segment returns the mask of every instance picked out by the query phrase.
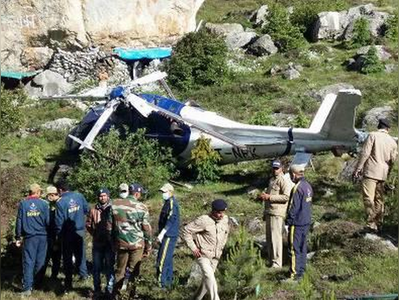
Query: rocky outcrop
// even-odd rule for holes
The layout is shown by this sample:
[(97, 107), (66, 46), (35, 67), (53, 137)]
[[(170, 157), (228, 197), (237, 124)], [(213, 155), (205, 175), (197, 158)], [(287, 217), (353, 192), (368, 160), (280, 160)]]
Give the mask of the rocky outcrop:
[(169, 45), (186, 33), (194, 30), (196, 26), (195, 19), (197, 11), (205, 0), (116, 0), (112, 1), (102, 0), (77, 0), (73, 1), (63, 0), (54, 1), (36, 0), (27, 0), (23, 1), (4, 1), (2, 7), (2, 36), (1, 53), (2, 69), (19, 70), (28, 70), (37, 68), (35, 64), (21, 64), (21, 54), (25, 48), (47, 47), (54, 49), (80, 50), (91, 45), (97, 45), (109, 49), (116, 46), (135, 47), (144, 47), (164, 45)]
[(311, 31), (312, 33), (312, 40), (315, 41), (326, 39), (343, 40), (349, 40), (352, 38), (355, 21), (362, 17), (368, 21), (371, 34), (375, 37), (381, 36), (383, 30), (383, 26), (390, 15), (387, 13), (377, 11), (373, 4), (367, 4), (353, 7), (348, 10), (337, 12), (322, 12), (318, 14), (318, 19), (314, 24)]

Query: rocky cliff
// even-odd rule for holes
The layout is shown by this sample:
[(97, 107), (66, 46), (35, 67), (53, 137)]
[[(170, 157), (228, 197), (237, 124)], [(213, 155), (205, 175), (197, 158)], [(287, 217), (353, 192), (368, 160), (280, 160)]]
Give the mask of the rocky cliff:
[(1, 55), (2, 69), (21, 70), (27, 70), (37, 68), (38, 64), (31, 63), (38, 57), (51, 56), (53, 49), (58, 48), (70, 50), (79, 50), (89, 46), (100, 46), (106, 50), (116, 46), (143, 47), (169, 45), (184, 34), (195, 29), (196, 24), (195, 19), (197, 11), (205, 0), (63, 0), (3, 0), (2, 4), (1, 21), (2, 28)]

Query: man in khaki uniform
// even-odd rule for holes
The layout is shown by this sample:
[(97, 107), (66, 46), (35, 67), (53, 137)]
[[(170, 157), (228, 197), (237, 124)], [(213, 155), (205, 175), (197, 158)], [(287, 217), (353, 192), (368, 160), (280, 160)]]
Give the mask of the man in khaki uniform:
[(397, 145), (395, 141), (388, 133), (390, 126), (388, 119), (380, 119), (378, 125), (378, 131), (370, 133), (363, 146), (361, 155), (354, 173), (354, 177), (357, 178), (362, 174), (363, 175), (362, 184), (362, 191), (364, 204), (367, 217), (367, 225), (366, 229), (375, 232), (381, 229), (383, 221), (384, 208), (383, 191), (385, 182), (397, 156)]
[(264, 215), (266, 223), (266, 237), (269, 266), (273, 268), (282, 268), (282, 263), (283, 241), (282, 237), (284, 225), (284, 221), (286, 214), (288, 202), (293, 185), (293, 184), (289, 178), (284, 176), (282, 163), (278, 160), (272, 161), (273, 175), (266, 190), (260, 195), (260, 199), (264, 201), (265, 207)]
[(210, 300), (219, 300), (217, 284), (214, 273), (216, 269), (218, 262), (228, 238), (229, 230), (228, 218), (225, 214), (227, 207), (227, 203), (221, 199), (217, 199), (212, 202), (212, 210), (210, 214), (201, 216), (185, 226), (182, 232), (182, 237), (197, 259), (197, 262), (202, 271), (202, 283), (196, 294), (195, 299), (200, 300), (204, 297), (206, 293), (210, 293)]

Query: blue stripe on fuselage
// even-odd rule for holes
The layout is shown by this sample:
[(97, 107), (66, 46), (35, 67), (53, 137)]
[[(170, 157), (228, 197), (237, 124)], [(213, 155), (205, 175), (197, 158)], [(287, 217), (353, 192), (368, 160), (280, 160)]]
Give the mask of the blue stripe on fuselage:
[(161, 96), (152, 94), (140, 94), (139, 96), (146, 100), (147, 102), (152, 103), (159, 107), (169, 111), (180, 116), (181, 109), (182, 110), (185, 106), (185, 105), (178, 101)]

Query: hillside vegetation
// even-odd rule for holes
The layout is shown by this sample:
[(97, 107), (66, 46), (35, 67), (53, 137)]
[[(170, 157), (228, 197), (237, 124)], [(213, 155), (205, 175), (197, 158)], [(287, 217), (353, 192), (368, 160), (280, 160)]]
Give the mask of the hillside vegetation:
[[(353, 164), (353, 157), (334, 157), (330, 152), (315, 156), (305, 175), (315, 190), (313, 208), (312, 229), (308, 237), (309, 252), (316, 252), (309, 262), (305, 278), (298, 286), (281, 282), (288, 270), (288, 264), (279, 272), (266, 267), (262, 243), (265, 235), (262, 204), (251, 197), (248, 191), (254, 188), (261, 190), (266, 187), (270, 172), (270, 161), (264, 160), (223, 166), (214, 173), (211, 169), (212, 180), (203, 180), (206, 173), (197, 172), (196, 178), (174, 169), (169, 150), (163, 149), (162, 156), (153, 151), (157, 146), (150, 143), (140, 148), (131, 141), (143, 138), (140, 134), (131, 138), (129, 146), (135, 154), (135, 159), (146, 161), (136, 170), (123, 151), (115, 150), (115, 146), (123, 144), (116, 134), (98, 140), (103, 152), (93, 161), (94, 155), (86, 153), (79, 162), (74, 154), (65, 152), (66, 131), (43, 129), (40, 124), (63, 117), (80, 120), (84, 113), (66, 101), (56, 102), (37, 102), (19, 93), (6, 91), (2, 87), (1, 96), (2, 111), (1, 166), (1, 226), (2, 260), (1, 284), (3, 299), (18, 299), (21, 285), (21, 252), (12, 245), (17, 203), (25, 194), (28, 183), (38, 182), (45, 187), (54, 181), (55, 170), (74, 172), (69, 178), (83, 190), (92, 189), (86, 196), (91, 203), (95, 202), (94, 194), (98, 184), (106, 182), (114, 197), (117, 193), (117, 187), (125, 172), (132, 171), (126, 180), (141, 180), (153, 189), (145, 201), (150, 210), (151, 222), (155, 232), (162, 201), (156, 187), (168, 178), (193, 185), (192, 190), (176, 185), (176, 192), (181, 208), (181, 219), (183, 224), (208, 211), (212, 199), (223, 198), (229, 202), (228, 214), (239, 223), (234, 226), (216, 275), (218, 280), (221, 299), (336, 299), (349, 296), (398, 293), (398, 252), (387, 249), (377, 241), (366, 240), (357, 233), (365, 224), (364, 212), (359, 183), (353, 183), (339, 176), (345, 164)], [(255, 124), (275, 125), (279, 120), (272, 118), (273, 113), (291, 114), (295, 117), (285, 126), (307, 127), (320, 104), (311, 95), (325, 86), (337, 83), (351, 84), (362, 92), (362, 102), (357, 110), (356, 127), (360, 128), (369, 109), (390, 105), (393, 109), (391, 135), (397, 136), (398, 100), (397, 66), (398, 54), (397, 33), (379, 40), (392, 56), (388, 62), (396, 65), (396, 71), (388, 73), (381, 70), (364, 72), (348, 71), (344, 63), (354, 55), (359, 47), (336, 41), (307, 42), (306, 35), (307, 26), (315, 12), (346, 9), (359, 4), (372, 3), (382, 11), (395, 13), (393, 0), (364, 0), (315, 1), (287, 0), (279, 1), (245, 0), (206, 0), (196, 19), (216, 23), (239, 23), (246, 27), (252, 27), (247, 17), (264, 3), (297, 7), (299, 12), (292, 22), (293, 30), (299, 34), (300, 43), (285, 42), (284, 50), (265, 58), (238, 52), (228, 52), (216, 37), (210, 37), (212, 43), (202, 40), (193, 34), (179, 45), (182, 54), (167, 65), (174, 94), (183, 101), (193, 99), (203, 107), (237, 121)], [(155, 268), (156, 251), (142, 263), (138, 290), (139, 298), (148, 300), (165, 299), (188, 299), (197, 286), (189, 280), (194, 259), (188, 248), (180, 242), (175, 252), (175, 282), (172, 290), (166, 292), (156, 287)], [(74, 283), (75, 290), (66, 296), (61, 294), (61, 281), (47, 281), (43, 291), (34, 291), (31, 299), (85, 299), (92, 286), (92, 281)], [(386, 215), (382, 237), (397, 245), (398, 211), (398, 187), (386, 193)], [(270, 72), (276, 65), (285, 66), (291, 62), (303, 66), (300, 77), (290, 81), (280, 76), (270, 76)], [(190, 62), (194, 55), (184, 55), (185, 51), (194, 50), (197, 42), (216, 54), (217, 65), (207, 61)], [(291, 31), (281, 33), (281, 23), (279, 31), (267, 30), (284, 41), (293, 36)], [(107, 142), (112, 143), (114, 159), (119, 159), (119, 164), (107, 161)], [(119, 172), (103, 179), (107, 173), (105, 168), (117, 165)], [(397, 186), (397, 165), (388, 181)], [(91, 239), (87, 236), (87, 256), (91, 261)], [(308, 57), (308, 52), (317, 53), (319, 59), (313, 60)], [(357, 36), (355, 43), (363, 43), (368, 37)], [(211, 155), (206, 168), (218, 161)], [(18, 111), (13, 111), (12, 101), (20, 103)], [(85, 176), (87, 170), (93, 173), (89, 180)], [(4, 119), (5, 113), (13, 118)], [(258, 32), (268, 29), (254, 28)]]

